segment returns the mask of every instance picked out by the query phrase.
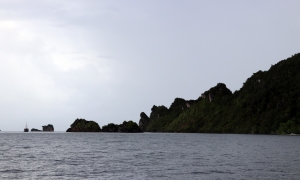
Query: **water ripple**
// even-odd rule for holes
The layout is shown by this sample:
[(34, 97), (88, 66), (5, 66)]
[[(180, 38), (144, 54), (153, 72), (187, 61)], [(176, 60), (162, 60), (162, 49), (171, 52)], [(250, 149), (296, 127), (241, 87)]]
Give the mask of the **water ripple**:
[[(244, 135), (197, 134), (171, 134), (149, 133), (140, 134), (108, 133), (30, 133), (0, 133), (0, 179), (123, 179), (205, 179), (297, 179), (300, 175), (298, 168), (300, 164), (299, 158), (300, 153), (299, 148), (300, 138), (291, 138), (287, 136), (266, 136)], [(283, 143), (285, 148), (281, 147)]]

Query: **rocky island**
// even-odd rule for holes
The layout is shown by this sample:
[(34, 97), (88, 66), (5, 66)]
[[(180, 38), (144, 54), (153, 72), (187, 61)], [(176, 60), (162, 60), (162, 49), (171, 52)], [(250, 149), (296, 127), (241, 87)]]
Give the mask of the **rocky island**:
[(97, 122), (92, 121), (90, 121), (83, 119), (79, 119), (77, 118), (73, 123), (69, 129), (68, 128), (66, 132), (101, 132), (101, 129)]
[(41, 130), (34, 128), (31, 129), (31, 132), (42, 132), (40, 131), (47, 132), (53, 132), (54, 130), (54, 126), (51, 124), (47, 124), (49, 125), (42, 126), (43, 130)]
[(245, 81), (241, 89), (233, 93), (228, 89), (224, 83), (220, 83), (201, 94), (196, 100), (187, 100), (180, 98), (176, 98), (169, 108), (162, 106), (152, 106), (149, 118), (143, 111), (140, 115), (139, 125), (144, 132), (188, 132), (211, 133), (235, 133), (268, 134), (300, 134), (300, 53), (295, 55), (274, 65), (272, 65), (268, 71), (258, 71)]
[(42, 126), (44, 133), (45, 131), (49, 132), (53, 132), (54, 130), (54, 128), (52, 124), (47, 124), (49, 125)]
[(152, 105), (150, 116), (143, 112), (140, 115), (139, 125), (132, 121), (125, 121), (119, 125), (111, 123), (102, 127), (102, 130), (96, 122), (83, 119), (77, 119), (66, 132), (165, 132), (214, 133), (232, 133), (255, 134), (300, 134), (300, 54), (296, 54), (291, 57), (276, 64), (271, 66), (268, 71), (258, 71), (246, 80), (240, 90), (233, 92), (223, 83), (217, 83), (217, 85), (204, 92), (196, 100), (186, 100), (182, 98), (176, 98), (169, 108), (163, 105), (158, 106)]

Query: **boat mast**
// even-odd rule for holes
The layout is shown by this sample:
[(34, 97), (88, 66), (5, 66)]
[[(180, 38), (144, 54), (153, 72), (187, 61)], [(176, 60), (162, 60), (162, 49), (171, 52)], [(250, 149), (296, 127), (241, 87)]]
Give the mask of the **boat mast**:
[(26, 127), (24, 128), (24, 132), (29, 132), (27, 125), (27, 121), (26, 123)]

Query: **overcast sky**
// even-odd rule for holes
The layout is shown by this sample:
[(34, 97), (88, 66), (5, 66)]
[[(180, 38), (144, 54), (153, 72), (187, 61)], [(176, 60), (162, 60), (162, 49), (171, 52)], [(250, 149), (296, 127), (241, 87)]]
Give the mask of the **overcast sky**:
[(152, 105), (164, 105), (169, 107), (176, 97), (187, 99), (196, 99), (204, 92), (220, 82), (225, 83), (231, 91), (239, 90), (248, 77), (260, 70), (268, 70), (270, 66), (299, 52), (300, 32), (300, 0), (262, 0), (258, 1), (244, 0), (138, 0), (0, 0), (0, 109), (0, 130), (5, 131), (22, 131), (27, 123), (29, 128), (41, 129), (42, 125), (53, 124), (56, 131), (65, 131), (76, 118), (83, 118), (96, 121), (101, 127), (109, 123), (121, 123), (125, 120), (139, 121), (141, 111), (150, 115)]

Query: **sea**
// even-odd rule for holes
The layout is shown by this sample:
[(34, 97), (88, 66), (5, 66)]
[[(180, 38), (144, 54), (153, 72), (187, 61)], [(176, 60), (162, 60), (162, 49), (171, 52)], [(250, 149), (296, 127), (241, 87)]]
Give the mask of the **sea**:
[(279, 180), (300, 180), (300, 136), (276, 135), (259, 135), (225, 134), (158, 133), (76, 133), (54, 132), (50, 133), (42, 132), (0, 132), (0, 179), (55, 179), (62, 180), (66, 179), (79, 180), (85, 179), (124, 180), (194, 180), (256, 180), (260, 179)]

